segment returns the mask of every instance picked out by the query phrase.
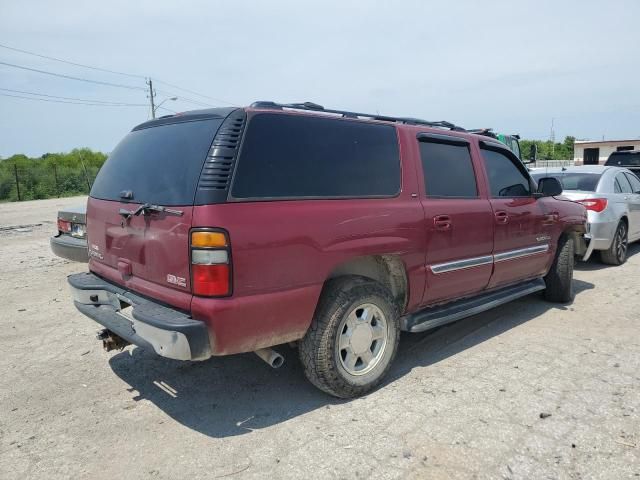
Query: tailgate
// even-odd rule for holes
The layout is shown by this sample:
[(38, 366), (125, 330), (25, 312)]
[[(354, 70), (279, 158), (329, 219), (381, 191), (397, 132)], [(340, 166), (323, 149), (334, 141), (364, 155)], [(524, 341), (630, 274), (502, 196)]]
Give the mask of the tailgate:
[(189, 310), (191, 300), (189, 239), (194, 201), (198, 182), (214, 138), (224, 118), (190, 118), (186, 116), (138, 126), (122, 140), (102, 167), (93, 185), (87, 207), (87, 224), (90, 270), (124, 287), (185, 310)]

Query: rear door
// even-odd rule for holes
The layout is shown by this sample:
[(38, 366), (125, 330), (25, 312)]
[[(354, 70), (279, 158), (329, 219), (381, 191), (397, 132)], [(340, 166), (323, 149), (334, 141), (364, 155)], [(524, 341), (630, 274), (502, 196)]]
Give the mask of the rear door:
[(424, 305), (481, 292), (488, 284), (492, 272), (493, 220), (491, 207), (488, 200), (481, 195), (468, 141), (462, 137), (421, 132), (418, 136), (424, 185), (421, 200), (425, 215), (424, 226), (426, 233), (427, 284), (423, 300)]
[(623, 176), (627, 183), (623, 183), (622, 178), (619, 179), (624, 196), (628, 204), (629, 218), (629, 239), (632, 241), (640, 237), (640, 180), (634, 174), (625, 172), (624, 173), (620, 173), (615, 177)]
[[(100, 171), (91, 190), (87, 211), (88, 239), (91, 271), (133, 290), (153, 297), (180, 308), (188, 309), (191, 301), (190, 284), (189, 233), (195, 194), (199, 178), (214, 137), (223, 120), (221, 117), (201, 117), (185, 116), (138, 127), (126, 136), (114, 150)], [(140, 210), (140, 206), (146, 204), (165, 207), (171, 211), (160, 212), (154, 207)]]
[(494, 239), (494, 271), (488, 288), (492, 288), (517, 282), (524, 279), (542, 275), (548, 267), (554, 250), (551, 245), (554, 227), (560, 219), (558, 213), (552, 210), (554, 204), (553, 199), (537, 199), (533, 197), (533, 184), (523, 164), (509, 151), (503, 147), (482, 141), (480, 149), (490, 190), (490, 201), (493, 213)]

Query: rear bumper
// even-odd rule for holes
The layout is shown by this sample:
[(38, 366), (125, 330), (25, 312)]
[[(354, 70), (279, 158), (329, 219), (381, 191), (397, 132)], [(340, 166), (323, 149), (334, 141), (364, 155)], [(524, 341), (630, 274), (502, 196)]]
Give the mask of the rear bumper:
[(88, 262), (88, 256), (87, 243), (86, 239), (76, 238), (69, 235), (58, 235), (50, 238), (50, 246), (54, 254), (60, 257), (74, 261), (86, 263)]
[(105, 280), (92, 273), (81, 273), (68, 276), (68, 281), (71, 287), (75, 306), (79, 311), (114, 333), (131, 343), (146, 349), (153, 349), (159, 356), (180, 360), (205, 360), (211, 356), (209, 332), (205, 323), (194, 319), (182, 312), (144, 298)]
[(585, 238), (588, 243), (586, 252), (583, 258), (585, 261), (589, 259), (594, 250), (607, 250), (611, 245), (618, 223), (617, 219), (616, 221), (606, 222), (589, 222), (587, 234), (585, 234)]

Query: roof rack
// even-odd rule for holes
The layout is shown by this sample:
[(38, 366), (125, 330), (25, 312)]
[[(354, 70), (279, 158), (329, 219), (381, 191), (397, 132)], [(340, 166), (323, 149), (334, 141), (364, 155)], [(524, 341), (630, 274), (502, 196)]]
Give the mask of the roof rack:
[(289, 103), (283, 104), (270, 101), (257, 101), (251, 104), (251, 108), (277, 109), (281, 110), (288, 109), (311, 111), (340, 115), (346, 118), (364, 118), (376, 120), (413, 125), (423, 125), (431, 127), (443, 128), (455, 131), (466, 131), (465, 129), (450, 122), (446, 121), (428, 121), (417, 118), (405, 117), (395, 117), (383, 115), (363, 113), (331, 109), (327, 109), (322, 106), (312, 102), (294, 103)]

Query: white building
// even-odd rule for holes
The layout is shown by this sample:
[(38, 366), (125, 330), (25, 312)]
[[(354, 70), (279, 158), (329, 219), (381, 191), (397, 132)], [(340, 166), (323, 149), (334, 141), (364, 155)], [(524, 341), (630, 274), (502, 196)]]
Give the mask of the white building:
[(631, 150), (640, 150), (640, 138), (633, 140), (618, 140), (596, 141), (575, 141), (574, 146), (574, 165), (604, 164), (611, 153), (616, 151)]

